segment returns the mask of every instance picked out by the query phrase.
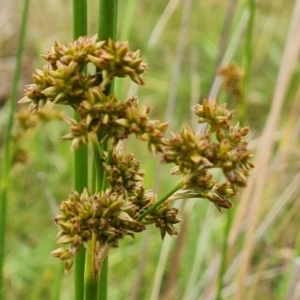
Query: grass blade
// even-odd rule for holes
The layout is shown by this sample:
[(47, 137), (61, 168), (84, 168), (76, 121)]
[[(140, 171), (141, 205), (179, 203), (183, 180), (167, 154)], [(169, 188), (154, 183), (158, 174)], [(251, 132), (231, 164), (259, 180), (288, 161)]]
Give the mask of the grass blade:
[[(74, 188), (77, 192), (81, 193), (84, 188), (88, 186), (88, 165), (87, 150), (87, 146), (83, 145), (74, 152), (74, 163), (73, 168), (74, 184)], [(87, 35), (87, 0), (73, 0), (73, 38), (76, 39), (81, 36)], [(82, 246), (75, 257), (74, 270), (74, 276), (75, 299), (78, 300), (82, 300), (84, 296), (84, 278), (85, 256), (85, 250)], [(77, 121), (79, 119), (78, 115), (75, 112), (74, 117)]]
[(23, 10), (20, 34), (17, 51), (15, 72), (14, 73), (12, 90), (10, 100), (10, 105), (9, 116), (6, 134), (5, 143), (4, 159), (3, 160), (1, 181), (0, 192), (0, 226), (1, 230), (0, 239), (0, 299), (5, 299), (4, 294), (4, 265), (5, 243), (7, 215), (7, 206), (8, 196), (9, 182), (10, 180), (9, 175), (12, 164), (11, 150), (12, 132), (14, 121), (14, 114), (16, 109), (16, 105), (18, 96), (18, 85), (21, 71), (21, 67), (24, 44), (27, 27), (28, 14), (29, 10), (30, 0), (24, 1), (24, 6)]

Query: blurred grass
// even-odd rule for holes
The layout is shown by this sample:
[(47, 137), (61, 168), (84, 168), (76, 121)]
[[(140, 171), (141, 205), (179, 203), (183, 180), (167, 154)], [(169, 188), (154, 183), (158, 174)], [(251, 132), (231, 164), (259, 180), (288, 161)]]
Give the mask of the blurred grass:
[[(69, 144), (58, 139), (68, 130), (59, 123), (53, 122), (31, 136), (27, 143), (32, 157), (27, 166), (15, 165), (11, 172), (12, 184), (8, 206), (9, 215), (7, 233), (5, 276), (7, 299), (52, 299), (51, 290), (60, 262), (48, 255), (54, 248), (56, 228), (52, 220), (53, 214), (48, 203), (56, 204), (63, 200), (72, 188)], [(271, 133), (274, 143), (266, 170), (265, 184), (257, 207), (258, 211), (257, 223), (254, 227), (253, 251), (250, 258), (243, 299), (285, 299), (289, 288), (292, 287), (294, 263), (299, 254), (299, 191), (297, 179), (300, 171), (299, 136), (300, 125), (298, 119), (300, 109), (299, 62), (295, 61), (295, 70), (288, 84), (288, 89), (277, 125)], [(188, 223), (182, 238), (183, 247), (180, 253), (178, 269), (172, 286), (168, 285), (172, 268), (172, 258), (177, 252), (179, 239), (172, 238), (159, 290), (161, 297), (170, 293), (169, 299), (214, 299), (217, 287), (217, 276), (227, 211), (220, 213), (209, 203), (197, 199), (191, 209), (182, 204), (183, 216)], [(150, 68), (144, 77), (147, 87), (138, 89), (139, 101), (153, 107), (153, 117), (164, 118), (170, 91), (174, 88), (170, 86), (182, 19), (183, 1), (161, 1), (154, 4), (150, 1), (129, 1), (119, 1), (119, 37), (123, 29), (124, 13), (128, 4), (136, 4), (127, 37), (133, 50), (140, 47)], [(270, 113), (277, 78), (293, 11), (294, 1), (269, 1), (258, 1), (253, 35), (254, 41), (247, 97), (248, 110), (245, 123), (250, 125), (254, 150), (259, 144), (263, 152), (264, 144), (259, 141)], [(183, 54), (173, 116), (176, 125), (172, 129), (180, 129), (182, 122), (191, 120), (189, 108), (192, 95), (200, 95), (196, 102), (208, 96), (214, 78), (219, 51), (219, 42), (229, 1), (193, 1), (186, 44)], [(162, 245), (159, 233), (153, 228), (145, 236), (139, 235), (133, 240), (128, 239), (121, 241), (119, 249), (112, 250), (110, 256), (109, 299), (150, 299)], [(71, 7), (69, 1), (56, 1), (47, 2), (31, 0), (32, 4), (22, 71), (21, 85), (30, 82), (30, 74), (43, 65), (40, 56), (56, 40), (64, 43), (72, 38)], [(235, 218), (230, 234), (230, 248), (224, 280), (223, 299), (234, 299), (241, 266), (237, 259), (245, 249), (244, 243), (252, 213), (253, 189), (250, 196), (243, 194), (235, 203)], [(12, 69), (11, 64), (16, 52), (16, 39), (22, 6), (18, 1), (2, 1), (0, 5), (0, 20), (3, 25), (0, 37), (0, 69), (5, 76), (0, 75), (1, 85), (0, 102), (4, 104), (8, 98)], [(146, 171), (146, 186), (151, 189), (157, 176), (155, 159), (149, 158), (145, 145), (130, 140), (126, 145), (126, 151), (136, 151), (139, 157), (145, 160), (143, 167)], [(168, 3), (173, 3), (174, 9), (153, 46), (149, 42), (152, 33)], [(230, 39), (247, 5), (247, 1), (237, 1), (229, 33)], [(97, 1), (89, 1), (89, 34), (97, 32)], [(235, 50), (232, 61), (242, 66), (246, 33), (244, 32)], [(166, 190), (176, 182), (176, 178), (169, 178), (167, 169), (161, 169), (159, 190)], [(62, 299), (72, 299), (72, 275), (63, 276)], [(0, 109), (1, 132), (0, 137), (0, 146), (3, 147), (3, 132), (7, 110), (7, 104)], [(222, 90), (218, 101), (228, 101), (232, 110), (239, 105)], [(118, 93), (125, 99), (131, 86), (129, 80), (119, 86)], [(137, 293), (134, 297), (137, 280), (137, 268), (144, 263)], [(194, 90), (192, 83), (193, 75), (197, 74), (198, 91)], [(260, 177), (260, 164), (256, 168), (256, 176)], [(141, 251), (146, 244), (146, 252)]]

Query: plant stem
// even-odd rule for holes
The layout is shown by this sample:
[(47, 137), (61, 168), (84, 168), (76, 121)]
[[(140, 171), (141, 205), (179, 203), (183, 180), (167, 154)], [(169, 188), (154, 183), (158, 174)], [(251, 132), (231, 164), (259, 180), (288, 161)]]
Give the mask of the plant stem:
[(117, 0), (99, 0), (99, 20), (98, 35), (98, 39), (101, 40), (105, 40), (109, 38), (116, 39), (117, 19), (117, 4), (118, 4)]
[[(109, 38), (116, 39), (117, 17), (117, 8), (118, 0), (99, 0), (99, 16), (98, 39), (101, 40), (106, 40)], [(108, 264), (108, 255), (106, 255), (105, 259), (101, 268), (99, 279), (99, 300), (106, 300), (107, 298)], [(107, 95), (111, 93), (113, 89), (113, 85), (111, 84), (106, 87), (105, 94)], [(104, 188), (104, 184), (102, 184), (101, 187)], [(104, 182), (105, 178), (103, 178), (102, 183)], [(102, 170), (102, 175), (105, 172)]]
[(102, 185), (104, 178), (104, 169), (102, 165), (103, 145), (100, 146), (100, 145), (97, 134), (93, 132), (92, 131), (89, 135), (89, 139), (91, 142), (92, 147), (94, 164), (95, 170), (95, 179), (96, 185), (95, 183), (96, 188), (93, 192), (97, 191), (102, 190)]
[(107, 299), (107, 295), (108, 277), (108, 255), (107, 255), (103, 262), (100, 274), (99, 283), (99, 300), (103, 300)]
[(59, 300), (60, 300), (61, 288), (63, 279), (64, 269), (64, 265), (59, 260), (56, 271), (56, 275), (54, 281), (52, 292), (52, 299)]
[(87, 255), (85, 267), (85, 295), (84, 299), (87, 300), (94, 300), (98, 299), (98, 288), (97, 279), (94, 278), (94, 262), (95, 256), (96, 238), (94, 233), (91, 242), (90, 240), (89, 247), (90, 247), (89, 252)]
[(246, 99), (248, 88), (250, 71), (250, 67), (252, 58), (252, 43), (253, 31), (254, 23), (255, 11), (256, 5), (255, 0), (248, 0), (248, 5), (250, 14), (247, 26), (246, 40), (245, 44), (244, 55), (244, 69), (245, 75), (244, 73), (243, 90), (243, 95), (241, 101), (241, 102), (238, 106), (237, 112), (237, 116), (241, 125), (245, 124), (245, 117), (247, 113), (247, 97)]
[[(240, 123), (242, 126), (245, 122), (245, 118), (247, 111), (247, 103), (246, 98), (248, 87), (249, 78), (251, 61), (252, 57), (252, 39), (254, 22), (255, 8), (255, 0), (249, 0), (248, 3), (250, 14), (247, 29), (247, 33), (245, 46), (244, 65), (244, 71), (245, 73), (243, 85), (243, 95), (237, 109), (237, 116)], [(217, 293), (216, 300), (222, 300), (223, 279), (225, 272), (227, 263), (228, 243), (228, 239), (233, 219), (234, 215), (234, 210), (229, 210), (228, 217), (224, 232), (224, 238), (223, 242), (222, 251), (221, 264), (218, 276), (218, 289)]]
[(134, 19), (134, 14), (137, 2), (137, 0), (128, 0), (124, 14), (124, 20), (122, 26), (121, 35), (121, 39), (123, 40), (127, 40), (129, 36), (131, 26), (132, 26)]
[(217, 293), (216, 300), (221, 300), (222, 298), (222, 292), (223, 286), (224, 284), (223, 279), (225, 272), (227, 263), (228, 243), (228, 239), (231, 227), (234, 214), (234, 210), (231, 208), (228, 212), (227, 217), (227, 221), (224, 232), (224, 236), (222, 248), (221, 261), (221, 265), (219, 270), (218, 279), (218, 289)]
[[(74, 152), (74, 188), (77, 192), (81, 193), (84, 188), (88, 186), (88, 170), (87, 147), (83, 145)], [(80, 36), (87, 34), (87, 0), (73, 0), (73, 38), (76, 39)], [(84, 277), (85, 255), (85, 249), (82, 247), (78, 252), (75, 257), (75, 261), (74, 265), (75, 273), (74, 281), (75, 289), (75, 300), (82, 300), (84, 296)], [(77, 121), (79, 119), (78, 115), (74, 112), (74, 117)]]
[(10, 100), (10, 109), (8, 122), (4, 146), (5, 147), (3, 160), (1, 181), (0, 192), (0, 229), (1, 227), (0, 236), (0, 300), (4, 299), (4, 276), (3, 272), (4, 266), (5, 241), (5, 237), (7, 217), (7, 205), (8, 195), (9, 179), (10, 181), (9, 175), (11, 167), (11, 141), (14, 118), (18, 94), (18, 84), (21, 71), (21, 63), (26, 32), (29, 7), (30, 0), (25, 0), (24, 4), (20, 34), (17, 52), (16, 61), (16, 66), (13, 79), (13, 83), (11, 95)]
[(76, 39), (81, 36), (83, 36), (87, 35), (87, 0), (73, 0), (73, 38)]
[(172, 189), (160, 199), (153, 205), (146, 210), (138, 219), (138, 221), (142, 221), (143, 218), (150, 213), (161, 204), (165, 201), (178, 190), (182, 187), (182, 183), (180, 182)]

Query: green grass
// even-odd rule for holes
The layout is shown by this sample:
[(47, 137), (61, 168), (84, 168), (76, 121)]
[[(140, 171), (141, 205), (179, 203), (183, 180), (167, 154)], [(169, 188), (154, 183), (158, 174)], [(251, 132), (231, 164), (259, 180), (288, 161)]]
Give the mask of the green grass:
[(4, 298), (5, 293), (4, 286), (4, 276), (5, 253), (6, 245), (8, 212), (7, 210), (9, 198), (10, 182), (10, 170), (12, 166), (13, 162), (12, 145), (12, 138), (14, 122), (14, 113), (16, 109), (17, 96), (18, 86), (20, 75), (24, 45), (28, 16), (29, 5), (29, 1), (25, 1), (24, 6), (21, 23), (20, 36), (18, 43), (16, 57), (16, 64), (13, 78), (12, 82), (11, 95), (9, 101), (10, 106), (8, 119), (6, 131), (4, 133), (5, 138), (4, 143), (3, 163), (1, 169), (0, 199), (0, 224), (1, 228), (0, 247), (0, 299)]
[[(284, 66), (282, 60), (294, 8), (292, 1), (262, 1), (257, 4), (252, 32), (251, 71), (247, 79), (246, 112), (244, 124), (252, 126), (251, 136), (253, 147), (257, 153), (255, 175), (249, 182), (249, 188), (236, 199), (233, 218), (229, 233), (227, 258), (221, 299), (284, 299), (292, 285), (294, 261), (299, 255), (298, 184), (294, 179), (299, 175), (299, 84), (299, 64), (296, 60)], [(52, 219), (53, 215), (49, 204), (58, 205), (72, 189), (72, 162), (68, 142), (58, 139), (69, 130), (56, 121), (31, 134), (25, 144), (30, 150), (30, 162), (26, 165), (15, 164), (10, 172), (11, 177), (8, 206), (4, 275), (6, 299), (55, 299), (53, 285), (61, 272), (60, 263), (49, 254), (54, 248), (57, 229)], [(178, 238), (171, 239), (161, 277), (156, 274), (163, 245), (158, 231), (154, 228), (134, 239), (126, 238), (120, 242), (120, 248), (111, 250), (109, 260), (108, 299), (164, 299), (161, 295), (170, 295), (168, 299), (215, 299), (218, 289), (218, 278), (224, 233), (229, 211), (218, 212), (207, 200), (196, 200), (191, 209), (182, 203), (182, 216), (187, 222), (187, 228), (182, 231), (183, 246), (181, 250), (175, 280), (170, 277), (174, 271), (172, 261), (179, 248)], [(134, 1), (119, 1), (117, 37), (125, 36), (133, 49), (141, 48), (150, 70), (144, 76), (146, 87), (137, 90), (141, 102), (153, 107), (152, 117), (164, 118), (170, 91), (174, 67), (184, 4), (180, 2), (166, 23), (154, 46), (149, 46), (149, 39), (168, 2)], [(178, 130), (184, 122), (190, 119), (191, 95), (199, 93), (200, 97), (192, 101), (199, 101), (208, 96), (215, 76), (216, 62), (219, 52), (218, 46), (228, 3), (214, 0), (209, 2), (193, 1), (185, 49), (183, 53), (174, 111), (171, 118), (176, 121), (173, 130)], [(39, 55), (56, 40), (62, 43), (72, 39), (72, 13), (71, 4), (60, 1), (53, 1), (46, 4), (36, 0), (32, 0), (24, 54), (21, 86), (31, 81), (30, 74), (43, 65)], [(19, 32), (20, 14), (22, 7), (17, 0), (2, 5), (12, 14), (0, 12), (14, 31), (4, 30), (0, 40), (0, 54), (1, 62), (15, 56), (16, 42), (11, 32)], [(161, 168), (157, 174), (155, 160), (151, 158), (144, 163), (147, 189), (155, 185), (162, 191), (176, 184), (177, 178), (168, 176), (169, 168)], [(271, 108), (275, 101), (276, 86), (283, 86), (283, 81), (277, 82), (279, 69), (295, 66), (290, 79), (286, 74), (287, 86), (278, 118), (266, 135), (266, 125), (276, 113)], [(243, 67), (247, 36), (245, 30), (234, 49), (231, 60)], [(74, 299), (72, 270), (70, 274), (62, 275), (61, 288), (61, 299)], [(238, 0), (228, 36), (232, 37), (249, 2)], [(92, 34), (98, 31), (98, 14), (96, 1), (89, 1), (89, 16), (88, 31)], [(140, 158), (148, 158), (146, 146), (130, 140), (125, 146), (126, 152), (137, 151)], [(117, 86), (119, 95), (125, 99), (129, 88), (136, 88), (128, 80)], [(218, 99), (222, 102), (228, 100), (230, 109), (236, 109), (239, 105), (221, 89)], [(8, 126), (3, 124), (0, 135), (1, 157), (1, 170), (3, 166), (4, 129)], [(247, 268), (242, 271), (242, 265), (237, 259), (246, 249), (248, 262)], [(0, 120), (5, 120), (9, 102), (0, 111)], [(125, 20), (124, 14), (130, 8), (134, 10), (132, 20)], [(197, 87), (191, 84), (195, 74), (200, 76)], [(4, 76), (13, 78), (13, 68)], [(156, 287), (160, 297), (151, 297)], [(265, 149), (269, 149), (269, 159), (265, 161)], [(259, 180), (263, 180), (263, 186), (259, 186)], [(8, 87), (0, 82), (4, 90)]]

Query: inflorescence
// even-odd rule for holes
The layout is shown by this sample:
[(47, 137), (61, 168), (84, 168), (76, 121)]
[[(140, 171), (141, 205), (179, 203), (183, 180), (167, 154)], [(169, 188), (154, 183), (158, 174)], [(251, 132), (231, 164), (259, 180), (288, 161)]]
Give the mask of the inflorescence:
[[(63, 245), (51, 254), (65, 261), (66, 270), (71, 267), (74, 256), (80, 247), (88, 247), (87, 243), (94, 236), (98, 244), (117, 248), (119, 239), (127, 235), (132, 236), (146, 229), (146, 225), (155, 224), (160, 230), (163, 239), (165, 234), (176, 235), (179, 231), (174, 225), (179, 222), (178, 209), (172, 206), (173, 200), (188, 198), (205, 198), (212, 202), (219, 208), (231, 208), (232, 204), (230, 199), (236, 195), (238, 187), (245, 187), (249, 170), (254, 166), (249, 162), (252, 156), (247, 143), (248, 127), (241, 128), (238, 123), (234, 128), (230, 124), (234, 112), (227, 109), (225, 104), (218, 106), (214, 99), (203, 101), (202, 105), (196, 104), (192, 108), (200, 123), (207, 123), (209, 127), (207, 133), (195, 133), (188, 125), (184, 125), (181, 132), (171, 133), (170, 139), (164, 137), (168, 123), (150, 119), (150, 109), (146, 106), (140, 105), (137, 96), (124, 101), (117, 99), (115, 94), (107, 95), (106, 90), (114, 77), (128, 77), (139, 85), (145, 85), (141, 75), (147, 68), (138, 51), (130, 52), (127, 42), (97, 41), (97, 37), (82, 37), (66, 46), (56, 43), (43, 57), (47, 62), (42, 70), (38, 70), (33, 77), (34, 83), (26, 87), (25, 95), (19, 103), (29, 103), (31, 113), (39, 112), (46, 102), (71, 106), (78, 114), (81, 119), (75, 120), (67, 116), (62, 117), (70, 127), (70, 132), (62, 138), (71, 140), (71, 149), (76, 150), (81, 144), (88, 144), (92, 135), (99, 137), (99, 143), (108, 142), (111, 148), (101, 152), (101, 165), (97, 166), (105, 171), (105, 185), (94, 193), (90, 193), (87, 188), (80, 194), (75, 190), (60, 206), (61, 214), (55, 217), (55, 221), (60, 227), (57, 244)], [(161, 164), (174, 163), (171, 175), (182, 175), (178, 187), (172, 195), (159, 201), (153, 190), (146, 190), (143, 183), (144, 173), (140, 168), (140, 163), (133, 154), (124, 154), (120, 142), (132, 134), (146, 142), (151, 153), (162, 155)], [(211, 169), (220, 169), (223, 173), (224, 182), (218, 182), (212, 174)], [(94, 65), (97, 70), (94, 74), (86, 73), (87, 65)]]

